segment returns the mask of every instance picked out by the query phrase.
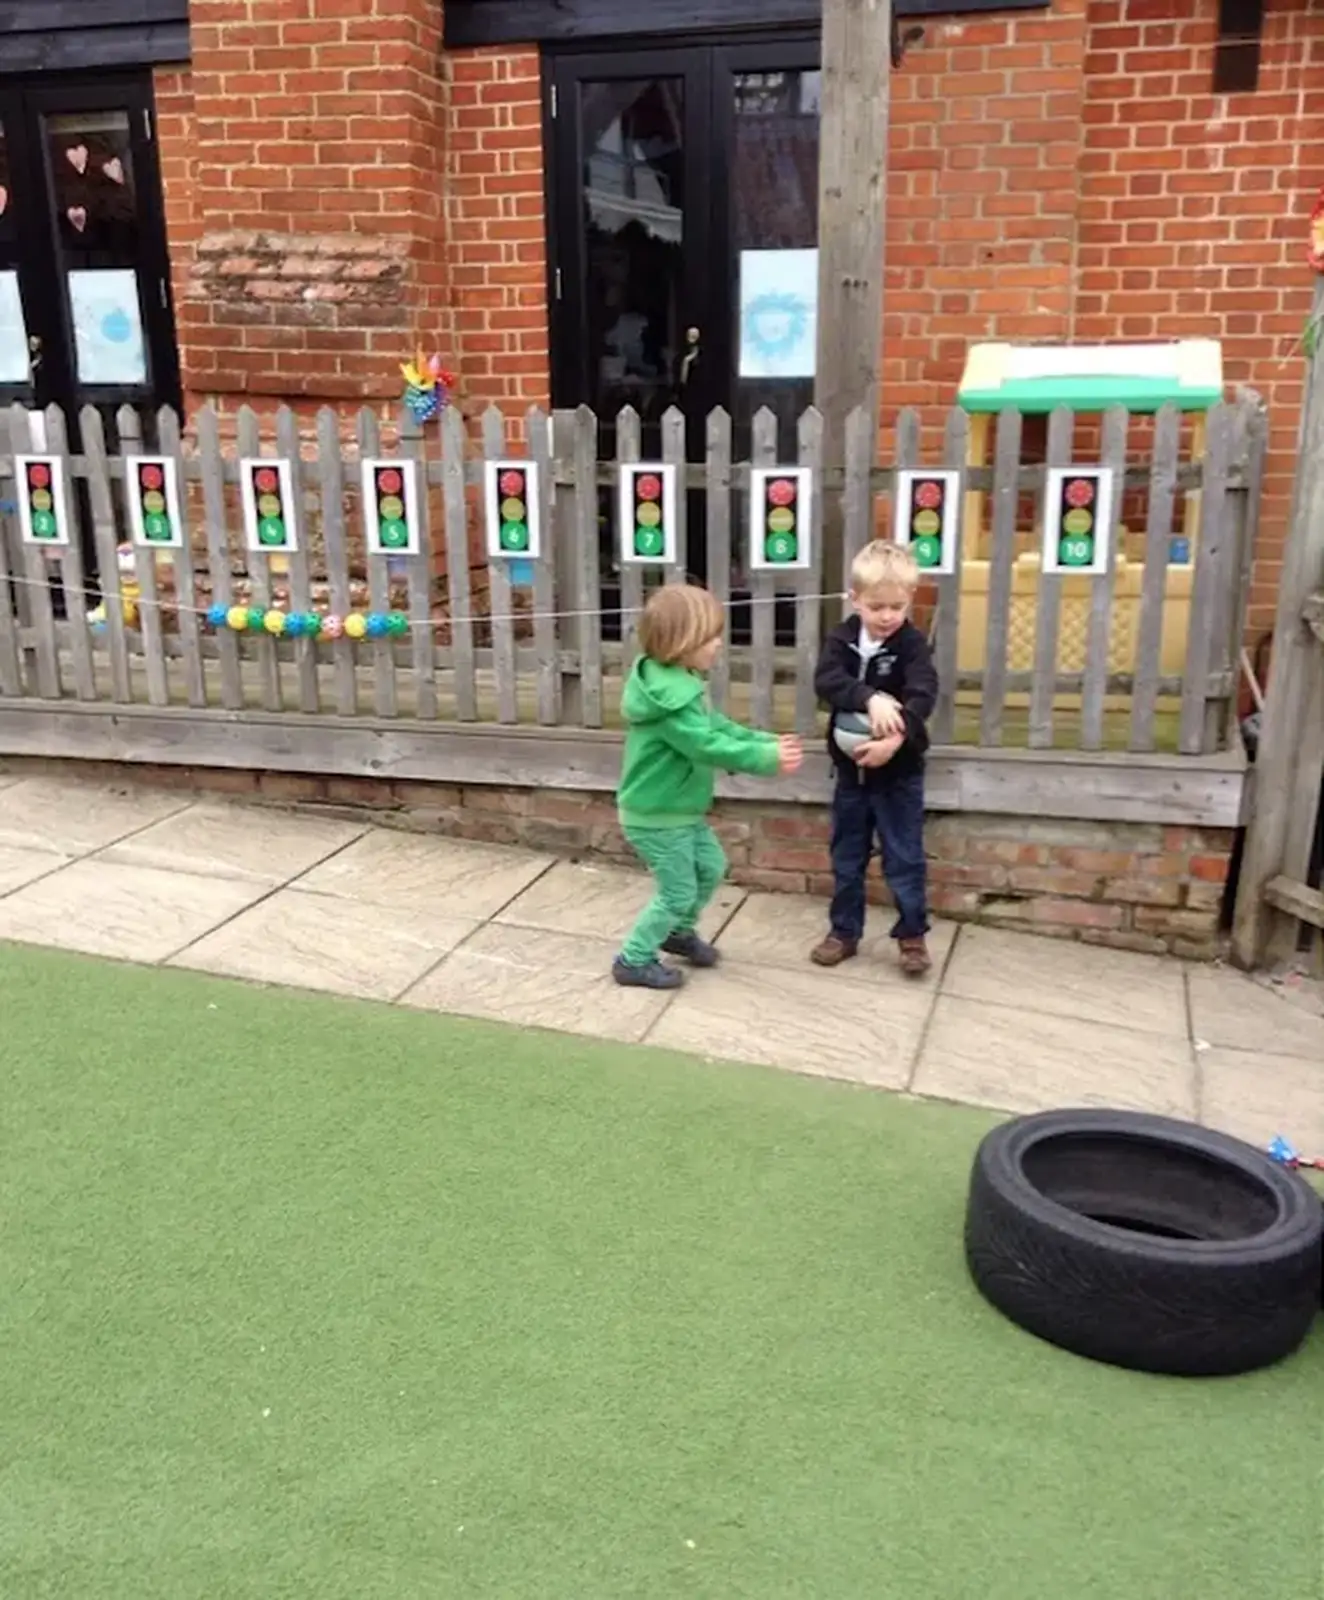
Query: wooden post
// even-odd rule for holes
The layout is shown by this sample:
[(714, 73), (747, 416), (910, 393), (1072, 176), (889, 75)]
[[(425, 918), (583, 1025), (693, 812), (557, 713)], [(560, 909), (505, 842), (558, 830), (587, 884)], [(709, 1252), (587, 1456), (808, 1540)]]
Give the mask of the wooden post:
[[(872, 440), (877, 441), (879, 422), (879, 368), (882, 334), (888, 108), (891, 36), (891, 0), (824, 0), (822, 23), (822, 95), (820, 128), (817, 352), (814, 403), (824, 419), (824, 462), (836, 467), (845, 461), (846, 419), (856, 407), (866, 409)], [(835, 496), (825, 499), (823, 529), (824, 572), (834, 574), (842, 570), (843, 530), (840, 502)]]
[[(1304, 610), (1312, 592), (1324, 586), (1324, 352), (1317, 351), (1310, 363), (1303, 404), (1293, 505), (1280, 581), (1269, 682), (1255, 769), (1253, 816), (1247, 834), (1233, 927), (1233, 957), (1239, 966), (1254, 967), (1262, 958), (1272, 933), (1294, 936), (1295, 924), (1277, 931), (1272, 924), (1285, 920), (1267, 902), (1264, 892), (1271, 879), (1283, 874), (1304, 882), (1308, 860), (1308, 825), (1318, 798), (1324, 742), (1318, 725), (1324, 705), (1324, 651), (1309, 625)], [(1324, 316), (1324, 274), (1316, 279), (1311, 316), (1317, 325)]]

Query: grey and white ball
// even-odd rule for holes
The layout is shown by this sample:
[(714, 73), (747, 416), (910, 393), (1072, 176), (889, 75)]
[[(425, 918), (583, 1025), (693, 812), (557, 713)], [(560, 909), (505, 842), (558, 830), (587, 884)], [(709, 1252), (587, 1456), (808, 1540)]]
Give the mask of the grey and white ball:
[(861, 744), (871, 740), (874, 736), (868, 716), (858, 713), (839, 713), (835, 719), (832, 732), (833, 741), (839, 750), (850, 758)]

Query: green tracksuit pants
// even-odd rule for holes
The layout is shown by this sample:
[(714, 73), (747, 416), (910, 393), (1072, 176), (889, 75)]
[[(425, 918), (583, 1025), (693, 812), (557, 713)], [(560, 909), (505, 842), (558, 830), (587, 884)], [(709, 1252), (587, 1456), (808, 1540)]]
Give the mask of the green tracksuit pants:
[(631, 965), (642, 965), (657, 958), (660, 945), (674, 932), (693, 931), (702, 912), (725, 875), (728, 863), (720, 842), (707, 822), (674, 828), (625, 828), (626, 837), (653, 874), (656, 892), (635, 923), (622, 947), (622, 958)]

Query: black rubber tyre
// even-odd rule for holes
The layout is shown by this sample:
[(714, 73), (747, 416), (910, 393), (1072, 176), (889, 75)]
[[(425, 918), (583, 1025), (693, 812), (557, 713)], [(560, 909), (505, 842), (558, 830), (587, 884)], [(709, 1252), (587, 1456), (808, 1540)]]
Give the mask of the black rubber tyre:
[(1191, 1376), (1229, 1375), (1267, 1366), (1298, 1348), (1319, 1310), (1324, 1206), (1304, 1180), (1245, 1143), (1200, 1127), (1154, 1116), (1108, 1111), (1059, 1111), (1014, 1120), (993, 1130), (981, 1144), (974, 1164), (966, 1218), (966, 1257), (974, 1281), (990, 1302), (1021, 1327), (1058, 1346), (1101, 1362), (1144, 1371)]

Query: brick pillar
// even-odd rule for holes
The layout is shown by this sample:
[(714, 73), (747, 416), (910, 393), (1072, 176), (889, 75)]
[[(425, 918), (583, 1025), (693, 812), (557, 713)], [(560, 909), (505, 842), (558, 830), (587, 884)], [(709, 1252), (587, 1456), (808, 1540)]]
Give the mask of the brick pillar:
[(442, 224), (444, 169), (439, 0), (192, 0), (193, 189), (191, 261), (181, 271), (181, 339), (185, 389), (193, 396), (297, 397), (350, 402), (393, 397), (401, 391), (398, 363), (421, 344), (449, 358)]

